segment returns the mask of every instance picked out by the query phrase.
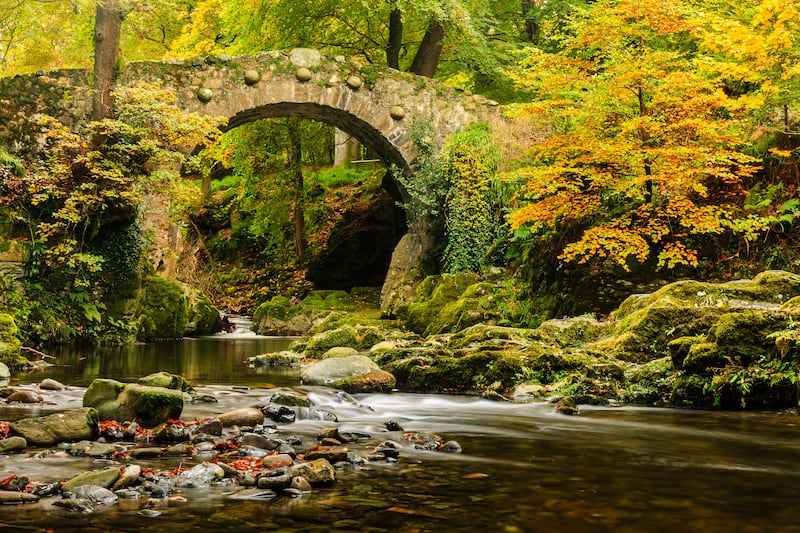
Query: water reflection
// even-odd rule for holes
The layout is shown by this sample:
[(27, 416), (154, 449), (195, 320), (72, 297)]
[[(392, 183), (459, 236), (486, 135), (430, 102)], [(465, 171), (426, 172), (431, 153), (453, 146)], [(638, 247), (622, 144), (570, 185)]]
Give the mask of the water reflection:
[[(252, 386), (267, 385), (264, 369), (253, 369), (243, 363), (247, 358), (258, 354), (284, 350), (294, 339), (282, 337), (264, 337), (245, 333), (221, 334), (213, 336), (187, 339), (179, 341), (161, 341), (147, 344), (112, 347), (87, 348), (65, 347), (51, 351), (51, 355), (55, 356), (56, 365), (38, 369), (15, 376), (22, 384), (39, 382), (46, 378), (52, 378), (69, 385), (88, 386), (94, 378), (110, 378), (125, 381), (131, 381), (154, 372), (165, 371), (183, 376), (195, 386), (208, 383), (221, 384), (240, 384)], [(297, 370), (287, 368), (282, 371), (273, 369), (269, 373), (270, 384), (282, 385), (296, 382)], [(277, 376), (278, 383), (273, 382)]]

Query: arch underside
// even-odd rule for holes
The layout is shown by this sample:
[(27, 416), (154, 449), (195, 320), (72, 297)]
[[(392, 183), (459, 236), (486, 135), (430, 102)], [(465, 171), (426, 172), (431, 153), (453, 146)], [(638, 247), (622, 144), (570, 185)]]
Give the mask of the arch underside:
[(376, 153), (388, 168), (393, 165), (397, 167), (405, 174), (410, 174), (410, 163), (396, 146), (380, 131), (364, 120), (346, 111), (322, 104), (308, 103), (281, 102), (259, 106), (239, 112), (230, 118), (225, 130), (229, 130), (247, 123), (262, 119), (293, 117), (299, 117), (322, 122), (335, 127), (347, 133), (357, 139), (360, 143)]

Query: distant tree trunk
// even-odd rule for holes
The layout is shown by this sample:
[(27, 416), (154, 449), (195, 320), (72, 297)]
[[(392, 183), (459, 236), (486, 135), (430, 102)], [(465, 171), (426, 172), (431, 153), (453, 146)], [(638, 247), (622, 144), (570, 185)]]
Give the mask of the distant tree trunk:
[(304, 180), (302, 168), (302, 133), (300, 127), (300, 121), (296, 118), (290, 118), (288, 121), (288, 131), (290, 139), (289, 154), (289, 168), (293, 177), (294, 192), (293, 203), (294, 229), (294, 238), (296, 254), (301, 264), (305, 259), (305, 255), (307, 247), (307, 242), (305, 229), (303, 193), (304, 193)]
[(387, 61), (387, 66), (399, 70), (399, 61), (402, 44), (403, 23), (402, 22), (402, 12), (396, 8), (390, 13), (389, 30), (389, 40), (386, 51)]
[(522, 0), (522, 15), (525, 22), (525, 31), (528, 41), (534, 43), (538, 43), (539, 39), (540, 28), (537, 20), (530, 16), (530, 12), (533, 6), (534, 0)]
[(92, 120), (101, 120), (109, 116), (113, 107), (111, 92), (115, 81), (115, 67), (119, 48), (122, 17), (119, 0), (98, 0), (96, 8), (96, 15), (94, 31), (94, 50), (95, 54), (94, 67), (94, 89), (92, 115)]
[(437, 69), (440, 56), (442, 51), (444, 35), (444, 28), (440, 23), (434, 22), (428, 28), (411, 65), (410, 72), (421, 76), (434, 77)]

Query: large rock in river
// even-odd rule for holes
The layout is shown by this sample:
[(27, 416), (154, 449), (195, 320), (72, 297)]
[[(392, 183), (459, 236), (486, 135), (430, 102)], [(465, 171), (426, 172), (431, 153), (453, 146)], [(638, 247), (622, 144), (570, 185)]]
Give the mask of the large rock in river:
[(153, 387), (132, 383), (126, 384), (112, 379), (95, 379), (87, 390), (83, 399), (83, 406), (96, 408), (102, 420), (135, 421), (144, 427), (153, 427), (170, 419), (179, 419), (183, 408), (184, 396), (182, 392), (161, 387)]
[(92, 439), (96, 433), (99, 420), (97, 409), (85, 407), (44, 416), (17, 420), (11, 424), (11, 432), (24, 438), (28, 444), (38, 446), (50, 446), (60, 442)]
[(317, 385), (324, 385), (342, 389), (349, 393), (363, 392), (390, 391), (395, 385), (395, 379), (393, 375), (382, 370), (377, 364), (367, 357), (362, 355), (354, 355), (354, 356), (325, 359), (304, 368), (301, 372), (301, 379), (304, 384)]

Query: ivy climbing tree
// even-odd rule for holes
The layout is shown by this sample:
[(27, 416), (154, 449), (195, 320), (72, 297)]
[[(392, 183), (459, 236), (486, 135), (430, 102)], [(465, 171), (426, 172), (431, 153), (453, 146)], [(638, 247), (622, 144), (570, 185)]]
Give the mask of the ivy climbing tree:
[(446, 245), (443, 256), (443, 269), (450, 272), (465, 271), (479, 272), (491, 262), (491, 247), (505, 228), (498, 207), (492, 202), (491, 187), (498, 161), (498, 150), (493, 144), (488, 123), (478, 123), (456, 134), (447, 140), (443, 153), (445, 177), (449, 186), (445, 204), (446, 218), (445, 227)]

